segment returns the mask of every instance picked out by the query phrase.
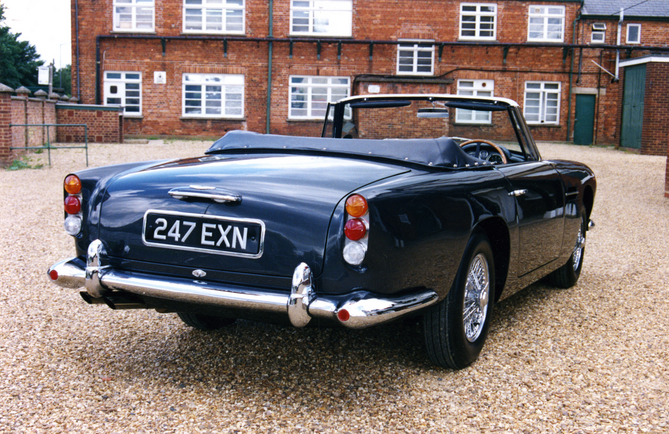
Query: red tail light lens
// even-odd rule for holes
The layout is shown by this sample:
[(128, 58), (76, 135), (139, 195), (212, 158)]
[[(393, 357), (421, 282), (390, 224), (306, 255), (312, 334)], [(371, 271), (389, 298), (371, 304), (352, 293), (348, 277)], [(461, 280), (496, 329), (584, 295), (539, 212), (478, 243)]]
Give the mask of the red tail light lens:
[(347, 238), (353, 241), (357, 241), (361, 239), (366, 235), (367, 229), (365, 224), (362, 219), (357, 218), (347, 221), (344, 230), (344, 232)]
[(64, 204), (64, 208), (67, 213), (71, 215), (78, 214), (81, 210), (81, 202), (78, 196), (69, 196), (65, 198)]
[(82, 186), (80, 179), (75, 175), (68, 175), (64, 181), (64, 188), (67, 193), (72, 194), (78, 194), (81, 192)]
[(358, 194), (354, 194), (349, 197), (346, 201), (346, 210), (349, 215), (353, 217), (362, 217), (367, 213), (368, 209), (368, 204), (366, 199), (362, 196)]

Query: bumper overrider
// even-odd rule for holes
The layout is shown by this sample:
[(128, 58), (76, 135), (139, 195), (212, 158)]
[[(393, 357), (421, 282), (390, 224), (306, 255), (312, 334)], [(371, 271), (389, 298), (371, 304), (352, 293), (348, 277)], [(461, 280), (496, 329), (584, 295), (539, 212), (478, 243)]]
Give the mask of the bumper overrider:
[(285, 313), (294, 327), (304, 327), (314, 318), (336, 321), (349, 328), (359, 329), (384, 323), (436, 303), (439, 297), (435, 291), (427, 290), (394, 297), (380, 297), (356, 291), (343, 301), (341, 297), (333, 298), (317, 294), (310, 267), (304, 263), (299, 264), (294, 271), (290, 296), (283, 292), (180, 278), (166, 277), (116, 270), (105, 264), (107, 260), (103, 242), (95, 239), (88, 247), (86, 263), (77, 258), (60, 261), (49, 268), (48, 275), (55, 284), (65, 288), (76, 288), (85, 287), (82, 297), (89, 303), (105, 303), (114, 308), (142, 308), (141, 296), (179, 302), (271, 313)]

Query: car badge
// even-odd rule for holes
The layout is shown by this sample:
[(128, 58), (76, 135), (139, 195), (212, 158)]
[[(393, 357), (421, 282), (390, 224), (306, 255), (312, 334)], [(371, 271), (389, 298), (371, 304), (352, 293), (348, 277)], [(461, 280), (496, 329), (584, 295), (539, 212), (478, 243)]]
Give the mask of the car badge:
[(192, 272), (192, 273), (194, 277), (199, 278), (204, 278), (207, 274), (206, 272), (200, 269), (197, 269)]

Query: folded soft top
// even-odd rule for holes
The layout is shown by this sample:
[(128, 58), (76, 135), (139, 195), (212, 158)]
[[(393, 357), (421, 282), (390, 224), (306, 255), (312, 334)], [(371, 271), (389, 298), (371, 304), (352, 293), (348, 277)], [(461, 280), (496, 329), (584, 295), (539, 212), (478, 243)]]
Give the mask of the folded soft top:
[(482, 161), (465, 153), (452, 138), (442, 137), (435, 139), (340, 139), (312, 137), (273, 135), (268, 135), (245, 131), (236, 130), (229, 132), (217, 141), (207, 150), (207, 154), (228, 152), (251, 151), (296, 151), (319, 152), (365, 156), (384, 158), (429, 166), (451, 167), (455, 168), (468, 167), (483, 163)]

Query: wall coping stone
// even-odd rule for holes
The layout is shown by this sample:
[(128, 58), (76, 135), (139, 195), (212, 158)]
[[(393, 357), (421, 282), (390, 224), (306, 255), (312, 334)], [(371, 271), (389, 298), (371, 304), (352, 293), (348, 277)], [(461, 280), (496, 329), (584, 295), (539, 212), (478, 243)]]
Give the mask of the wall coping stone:
[(12, 93), (15, 91), (12, 88), (1, 83), (0, 84), (0, 93)]
[(113, 111), (117, 111), (122, 113), (122, 108), (115, 106), (94, 105), (88, 104), (76, 104), (62, 103), (58, 103), (56, 106), (57, 109), (63, 109), (86, 110), (90, 110)]

